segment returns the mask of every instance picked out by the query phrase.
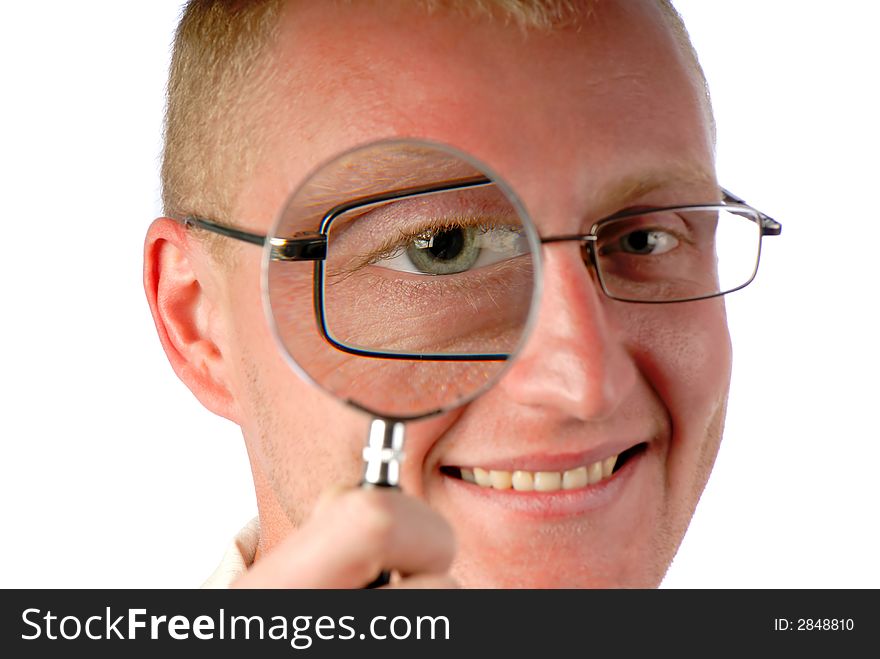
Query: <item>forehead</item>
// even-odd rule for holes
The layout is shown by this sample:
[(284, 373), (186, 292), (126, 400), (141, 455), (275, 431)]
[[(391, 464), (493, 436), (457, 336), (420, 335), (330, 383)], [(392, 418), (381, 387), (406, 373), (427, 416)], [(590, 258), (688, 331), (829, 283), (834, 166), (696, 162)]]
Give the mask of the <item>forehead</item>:
[(609, 187), (621, 190), (664, 171), (677, 178), (711, 168), (711, 138), (700, 79), (655, 1), (597, 2), (594, 10), (573, 25), (546, 31), (522, 29), (495, 18), (470, 17), (447, 10), (431, 13), (405, 2), (289, 3), (282, 15), (278, 40), (272, 54), (265, 98), (254, 100), (265, 108), (267, 137), (255, 177), (243, 196), (243, 203), (278, 203), (315, 166), (342, 151), (371, 140), (390, 137), (418, 137), (451, 144), (480, 158), (507, 179), (527, 202), (564, 222), (573, 207), (600, 206)]

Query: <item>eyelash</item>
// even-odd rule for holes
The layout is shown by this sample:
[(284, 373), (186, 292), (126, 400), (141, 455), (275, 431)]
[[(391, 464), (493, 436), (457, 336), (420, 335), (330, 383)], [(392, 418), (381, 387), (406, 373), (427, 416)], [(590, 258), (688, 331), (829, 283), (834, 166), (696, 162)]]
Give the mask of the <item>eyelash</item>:
[(503, 225), (498, 222), (487, 223), (483, 222), (477, 224), (458, 218), (453, 217), (437, 222), (433, 222), (429, 225), (419, 229), (400, 233), (399, 237), (391, 244), (386, 244), (366, 258), (358, 267), (375, 263), (379, 261), (399, 255), (406, 245), (428, 233), (438, 233), (452, 229), (469, 229), (476, 228), (485, 233), (497, 228), (509, 228), (509, 225)]

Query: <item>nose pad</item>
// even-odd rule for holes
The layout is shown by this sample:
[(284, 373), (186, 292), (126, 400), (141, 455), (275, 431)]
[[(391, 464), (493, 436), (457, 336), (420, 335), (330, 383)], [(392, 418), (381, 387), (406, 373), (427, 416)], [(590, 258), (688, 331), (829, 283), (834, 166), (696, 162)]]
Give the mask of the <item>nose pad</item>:
[(564, 235), (541, 239), (542, 243), (546, 245), (554, 243), (577, 242), (580, 253), (581, 260), (586, 268), (591, 271), (591, 275), (598, 285), (599, 281), (597, 270), (597, 256), (595, 250), (595, 241), (593, 235), (586, 235), (582, 236), (576, 235)]
[(600, 295), (604, 294), (604, 285), (601, 279), (598, 269), (598, 256), (596, 252), (596, 242), (592, 240), (582, 239), (579, 246), (581, 258), (588, 273)]
[(586, 267), (589, 268), (596, 265), (593, 254), (592, 243), (586, 240), (580, 240), (580, 247), (581, 257)]

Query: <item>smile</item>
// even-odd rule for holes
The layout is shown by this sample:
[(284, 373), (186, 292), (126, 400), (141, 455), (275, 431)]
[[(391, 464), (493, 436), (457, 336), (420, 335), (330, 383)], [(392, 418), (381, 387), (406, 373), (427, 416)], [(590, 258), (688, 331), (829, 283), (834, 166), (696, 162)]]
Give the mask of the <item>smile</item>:
[(497, 470), (480, 467), (460, 467), (444, 466), (440, 468), (441, 473), (475, 485), (479, 487), (500, 490), (512, 490), (522, 492), (554, 492), (562, 490), (574, 490), (597, 484), (612, 477), (628, 460), (645, 449), (647, 444), (641, 443), (618, 454), (609, 456), (601, 460), (562, 471)]

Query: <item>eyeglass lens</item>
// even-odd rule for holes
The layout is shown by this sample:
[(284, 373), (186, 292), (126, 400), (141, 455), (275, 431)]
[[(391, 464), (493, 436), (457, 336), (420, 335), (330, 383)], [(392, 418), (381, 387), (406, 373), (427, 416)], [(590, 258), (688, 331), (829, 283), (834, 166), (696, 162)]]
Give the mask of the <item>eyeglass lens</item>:
[(597, 239), (594, 247), (599, 277), (607, 293), (617, 299), (639, 302), (668, 302), (698, 299), (732, 291), (752, 281), (757, 267), (761, 241), (760, 221), (756, 213), (748, 210), (724, 210), (719, 207), (698, 208), (648, 212), (602, 223), (597, 230)]

